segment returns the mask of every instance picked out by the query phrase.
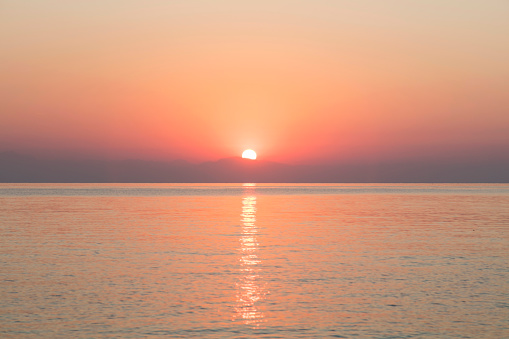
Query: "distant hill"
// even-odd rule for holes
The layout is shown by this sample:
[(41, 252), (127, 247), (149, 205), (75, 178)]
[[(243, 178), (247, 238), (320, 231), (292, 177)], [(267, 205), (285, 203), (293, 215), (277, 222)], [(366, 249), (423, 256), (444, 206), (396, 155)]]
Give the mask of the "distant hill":
[(88, 183), (96, 182), (137, 183), (157, 183), (161, 182), (186, 183), (213, 182), (220, 183), (253, 182), (281, 183), (298, 182), (337, 182), (341, 183), (358, 182), (488, 182), (509, 183), (509, 161), (487, 162), (480, 163), (415, 161), (359, 164), (313, 165), (291, 165), (261, 160), (250, 160), (237, 157), (228, 158), (197, 164), (193, 164), (183, 160), (168, 161), (124, 160), (82, 160), (60, 159), (43, 159), (11, 152), (1, 152), (0, 157), (0, 182), (65, 183), (73, 182)]
[[(251, 160), (238, 157), (222, 159), (212, 162), (206, 162), (199, 164), (192, 164), (183, 160), (177, 160), (168, 162), (139, 160), (81, 160), (61, 159), (55, 160), (41, 159), (12, 152), (2, 152), (0, 156), (0, 182), (282, 182), (291, 177), (292, 171), (292, 166), (260, 160)], [(294, 180), (299, 179), (293, 175)]]

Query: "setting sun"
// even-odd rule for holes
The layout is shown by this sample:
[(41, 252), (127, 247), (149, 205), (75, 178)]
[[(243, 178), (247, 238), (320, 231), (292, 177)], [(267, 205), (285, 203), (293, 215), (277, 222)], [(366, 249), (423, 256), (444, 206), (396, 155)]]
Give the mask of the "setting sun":
[(250, 149), (246, 149), (242, 154), (242, 158), (254, 160), (258, 157), (257, 156), (256, 152)]

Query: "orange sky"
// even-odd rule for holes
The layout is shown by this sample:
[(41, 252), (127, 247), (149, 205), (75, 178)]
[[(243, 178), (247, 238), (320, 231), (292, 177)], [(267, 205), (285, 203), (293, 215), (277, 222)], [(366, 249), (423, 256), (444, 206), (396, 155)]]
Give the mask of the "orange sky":
[(0, 151), (18, 151), (32, 154), (119, 158), (210, 160), (239, 155), (246, 147), (256, 150), (260, 158), (290, 163), (355, 161), (446, 156), (450, 155), (508, 157), (501, 151), (509, 148), (509, 2), (502, 0), (473, 1), (435, 0), (417, 2), (365, 0), (353, 1), (327, 0), (305, 1), (107, 1), (36, 1), (24, 2), (8, 0), (0, 4)]

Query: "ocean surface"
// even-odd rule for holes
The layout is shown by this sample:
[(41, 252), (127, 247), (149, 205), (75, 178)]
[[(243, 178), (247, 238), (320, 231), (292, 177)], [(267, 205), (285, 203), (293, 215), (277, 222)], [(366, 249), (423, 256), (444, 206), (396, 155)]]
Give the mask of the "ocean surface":
[(0, 184), (0, 338), (404, 338), (509, 338), (509, 184), (336, 184), (227, 184)]

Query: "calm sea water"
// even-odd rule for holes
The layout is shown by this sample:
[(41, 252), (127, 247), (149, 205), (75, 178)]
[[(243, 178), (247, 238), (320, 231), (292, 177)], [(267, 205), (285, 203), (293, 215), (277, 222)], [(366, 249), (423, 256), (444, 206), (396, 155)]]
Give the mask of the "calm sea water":
[(0, 338), (252, 338), (509, 338), (509, 185), (311, 185), (233, 184), (229, 185), (111, 184), (0, 184)]

